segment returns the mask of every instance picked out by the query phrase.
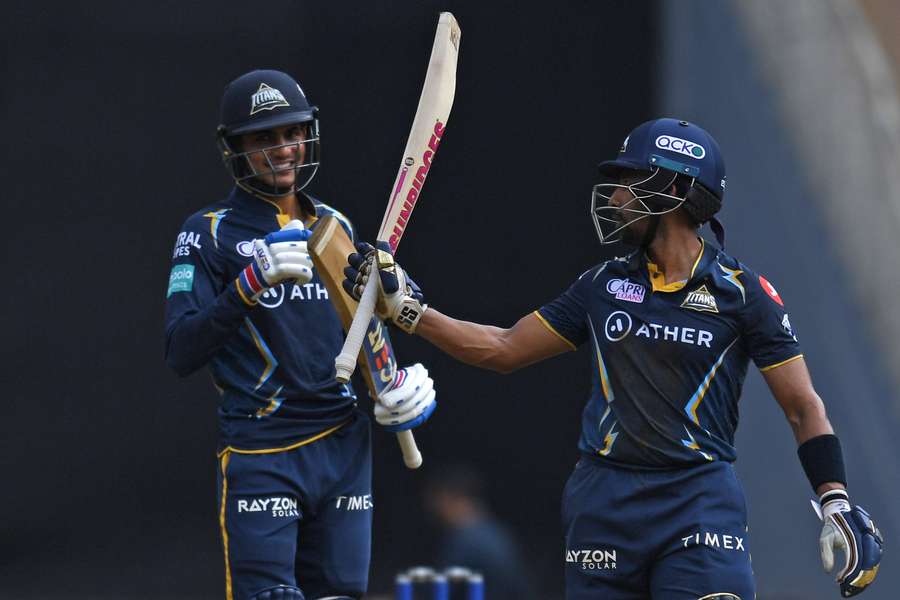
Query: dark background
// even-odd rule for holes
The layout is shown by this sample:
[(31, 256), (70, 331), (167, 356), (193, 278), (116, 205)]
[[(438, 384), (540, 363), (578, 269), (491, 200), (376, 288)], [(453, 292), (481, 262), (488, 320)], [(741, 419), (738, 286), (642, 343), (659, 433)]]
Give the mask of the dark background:
[[(84, 4), (7, 3), (0, 24), (0, 114), (3, 136), (5, 259), (2, 432), (0, 443), (0, 598), (222, 598), (223, 570), (215, 508), (216, 395), (205, 371), (180, 380), (163, 363), (162, 317), (172, 246), (185, 216), (225, 195), (231, 185), (214, 146), (220, 95), (227, 82), (253, 68), (279, 68), (294, 75), (320, 109), (324, 163), (309, 190), (348, 214), (367, 238), (376, 233), (414, 114), (439, 12), (451, 9), (462, 26), (457, 93), (446, 136), (399, 254), (435, 307), (456, 317), (505, 326), (556, 296), (585, 269), (605, 258), (587, 213), (595, 163), (614, 155), (629, 129), (664, 113), (696, 120), (715, 134), (729, 159), (729, 193), (723, 213), (734, 253), (769, 277), (788, 301), (815, 381), (844, 440), (853, 491), (890, 535), (890, 499), (896, 495), (897, 414), (878, 401), (891, 393), (860, 323), (866, 312), (849, 297), (791, 151), (733, 23), (725, 3), (668, 3), (670, 33), (662, 34), (663, 2), (604, 1), (528, 2), (499, 1), (297, 2), (164, 2), (135, 6), (104, 0)], [(486, 477), (490, 506), (516, 533), (542, 600), (561, 597), (563, 544), (558, 514), (562, 487), (576, 459), (575, 446), (590, 375), (589, 357), (566, 355), (506, 377), (456, 364), (415, 338), (393, 335), (401, 362), (424, 361), (437, 383), (439, 406), (434, 418), (416, 432), (426, 463), (418, 472), (404, 469), (392, 435), (375, 433), (375, 527), (371, 591), (385, 593), (398, 569), (433, 560), (437, 530), (422, 508), (422, 485), (452, 463), (474, 464)], [(811, 493), (794, 456), (790, 431), (757, 374), (751, 372), (743, 398), (738, 467), (748, 492), (760, 600), (810, 600), (838, 594), (816, 563), (818, 526), (805, 500)], [(867, 599), (892, 598), (897, 569), (885, 568)]]
[[(180, 381), (163, 363), (162, 315), (172, 244), (185, 216), (224, 195), (231, 185), (213, 145), (220, 93), (228, 81), (252, 68), (279, 68), (294, 75), (321, 110), (323, 165), (309, 190), (353, 218), (359, 231), (371, 238), (377, 230), (417, 104), (439, 11), (452, 10), (463, 27), (457, 93), (447, 135), (399, 256), (440, 309), (462, 318), (506, 326), (553, 297), (599, 257), (588, 209), (594, 163), (616, 151), (625, 132), (650, 116), (654, 18), (651, 3), (563, 2), (553, 6), (524, 2), (268, 3), (166, 2), (137, 6), (108, 2), (7, 7), (1, 101), (8, 189), (3, 201), (9, 286), (5, 295), (3, 489), (0, 500), (0, 597), (81, 597), (212, 598), (222, 596), (224, 578), (215, 511), (215, 396), (205, 371)], [(417, 473), (404, 468), (392, 435), (376, 434), (376, 519), (371, 590), (386, 591), (396, 569), (430, 560), (435, 530), (423, 513), (419, 494), (424, 479), (448, 463), (473, 463), (488, 476), (491, 505), (518, 532), (531, 572), (550, 596), (560, 593), (563, 547), (558, 517), (561, 488), (574, 461), (579, 418), (589, 382), (589, 360), (565, 356), (508, 378), (481, 372), (441, 357), (426, 345), (396, 333), (398, 357), (428, 364), (439, 389), (439, 411), (417, 435), (426, 463)]]

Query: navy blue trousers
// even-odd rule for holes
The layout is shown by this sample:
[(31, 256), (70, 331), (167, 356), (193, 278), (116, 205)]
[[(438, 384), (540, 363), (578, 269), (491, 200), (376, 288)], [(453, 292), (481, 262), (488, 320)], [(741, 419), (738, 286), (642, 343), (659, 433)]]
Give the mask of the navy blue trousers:
[(566, 486), (563, 499), (563, 523), (566, 540), (566, 600), (696, 600), (720, 594), (731, 594), (728, 599), (753, 600), (756, 592), (751, 565), (745, 497), (731, 464), (718, 461), (690, 468), (658, 471), (619, 468), (590, 458), (583, 458), (577, 465)]
[(219, 459), (219, 516), (225, 554), (226, 600), (246, 600), (261, 591), (279, 585), (296, 586), (310, 599), (335, 595), (362, 596), (367, 587), (370, 558), (373, 505), (372, 493), (370, 421), (364, 413), (358, 411), (352, 421), (321, 439), (286, 450), (249, 453), (226, 451)]

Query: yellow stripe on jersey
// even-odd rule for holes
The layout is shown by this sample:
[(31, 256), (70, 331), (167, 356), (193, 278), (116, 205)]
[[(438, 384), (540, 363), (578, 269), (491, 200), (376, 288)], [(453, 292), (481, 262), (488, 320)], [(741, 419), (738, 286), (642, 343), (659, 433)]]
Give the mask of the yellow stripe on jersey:
[(800, 354), (795, 356), (774, 364), (759, 368), (760, 372), (765, 372), (776, 368), (799, 359), (803, 358), (804, 354)]
[(544, 326), (551, 332), (562, 340), (573, 350), (577, 350), (577, 348), (574, 344), (553, 328), (551, 324), (544, 319), (536, 309), (533, 313)]
[(745, 289), (742, 283), (738, 279), (739, 275), (743, 274), (743, 270), (735, 270), (727, 268), (720, 264), (718, 266), (722, 272), (726, 274), (725, 280), (738, 288), (741, 293), (743, 302), (746, 302), (746, 298)]
[(210, 226), (210, 233), (214, 241), (215, 248), (218, 248), (218, 241), (217, 237), (218, 229), (222, 219), (225, 217), (230, 208), (226, 208), (206, 213), (203, 216), (211, 219)]
[(614, 444), (620, 432), (614, 432), (616, 422), (614, 422), (610, 428), (604, 439), (604, 447), (598, 451), (600, 455), (607, 456), (611, 452), (613, 444)]
[(665, 283), (665, 276), (659, 269), (656, 264), (648, 260), (647, 265), (653, 292), (674, 292), (683, 289), (693, 277), (696, 269), (705, 251), (705, 242), (703, 238), (699, 238), (701, 245), (700, 251), (692, 266), (690, 274), (686, 280)]
[(592, 341), (594, 346), (597, 359), (602, 391), (608, 404), (614, 400), (614, 395), (612, 391), (607, 372), (600, 350), (592, 320), (589, 315), (588, 320), (592, 335)]
[(271, 415), (280, 407), (284, 399), (277, 396), (282, 390), (284, 386), (280, 386), (269, 398), (269, 404), (264, 408), (258, 409), (256, 413), (256, 418), (263, 418)]
[(348, 420), (315, 435), (290, 445), (284, 447), (252, 450), (240, 449), (228, 446), (217, 455), (220, 457), (229, 452), (233, 452), (239, 454), (263, 454), (274, 453), (292, 450), (311, 443), (323, 438), (335, 432), (351, 421)]
[(221, 495), (219, 521), (223, 544), (225, 567), (225, 574), (226, 600), (233, 600), (233, 594), (229, 555), (229, 542), (226, 524), (226, 511), (228, 486), (227, 469), (230, 458), (229, 452), (225, 450), (220, 456), (220, 467), (222, 475), (222, 491)]
[(258, 331), (249, 319), (245, 317), (245, 323), (257, 348), (265, 361), (265, 367), (254, 389), (259, 390), (268, 379), (278, 365), (278, 362), (262, 338)]
[(725, 349), (718, 358), (694, 394), (686, 405), (684, 410), (694, 423), (699, 424), (699, 420), (697, 416), (697, 411), (716, 374), (718, 369), (722, 364), (727, 353), (739, 338), (735, 338)]

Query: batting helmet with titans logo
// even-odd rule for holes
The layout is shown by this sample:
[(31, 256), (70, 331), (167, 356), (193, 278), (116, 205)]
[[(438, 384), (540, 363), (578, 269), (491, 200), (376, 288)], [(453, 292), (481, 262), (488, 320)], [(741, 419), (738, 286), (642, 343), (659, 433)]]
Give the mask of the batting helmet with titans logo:
[[(300, 191), (313, 179), (319, 164), (320, 144), (318, 117), (318, 109), (310, 104), (299, 84), (288, 74), (274, 70), (255, 70), (239, 77), (226, 86), (221, 102), (220, 123), (217, 129), (217, 140), (224, 163), (237, 184), (251, 193), (261, 194), (267, 196), (281, 196)], [(306, 140), (253, 150), (264, 155), (269, 171), (257, 172), (248, 159), (249, 152), (243, 152), (238, 141), (240, 135), (302, 123), (307, 126)], [(284, 146), (301, 144), (307, 146), (303, 163), (288, 167), (276, 168), (271, 159), (269, 153)], [(265, 183), (259, 175), (268, 175), (292, 168), (297, 173), (291, 188), (276, 188)]]

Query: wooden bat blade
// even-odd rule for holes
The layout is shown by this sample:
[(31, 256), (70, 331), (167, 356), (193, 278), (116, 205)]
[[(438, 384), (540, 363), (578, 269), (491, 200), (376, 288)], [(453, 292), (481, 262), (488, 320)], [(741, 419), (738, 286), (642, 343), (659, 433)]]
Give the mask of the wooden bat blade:
[[(329, 296), (346, 332), (350, 326), (357, 309), (357, 302), (345, 292), (341, 284), (347, 256), (355, 251), (352, 242), (337, 218), (328, 215), (318, 224), (308, 242), (308, 249), (320, 278), (328, 291)], [(397, 363), (387, 328), (378, 319), (372, 317), (357, 359), (370, 396), (374, 400), (392, 382), (397, 370)], [(423, 462), (411, 431), (397, 432), (405, 465), (410, 468), (418, 468)]]
[(417, 201), (444, 133), (455, 96), (458, 55), (461, 31), (452, 13), (445, 12), (440, 15), (425, 80), (401, 164), (391, 190), (386, 210), (377, 237), (378, 241), (387, 241), (395, 253)]
[[(394, 182), (377, 239), (389, 242), (392, 252), (396, 251), (414, 208), (444, 132), (455, 95), (457, 62), (461, 31), (452, 13), (445, 12), (440, 15), (424, 84), (400, 168)], [(335, 359), (336, 380), (346, 382), (352, 374), (366, 324), (373, 314), (377, 289), (374, 276), (366, 286), (355, 318), (351, 326), (340, 354)]]

